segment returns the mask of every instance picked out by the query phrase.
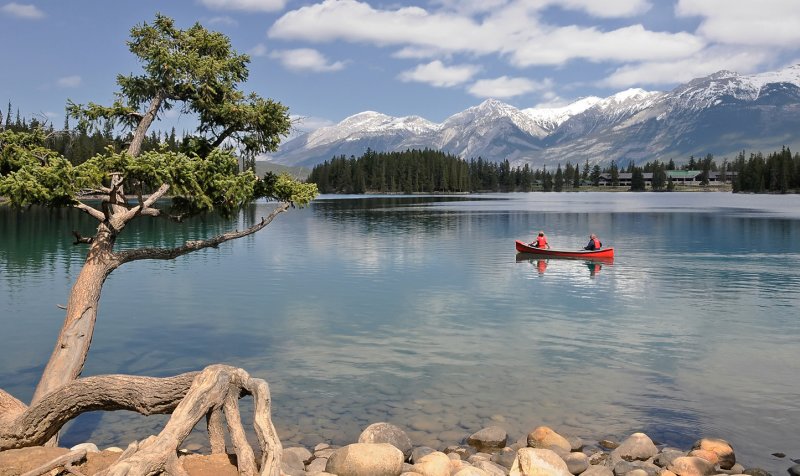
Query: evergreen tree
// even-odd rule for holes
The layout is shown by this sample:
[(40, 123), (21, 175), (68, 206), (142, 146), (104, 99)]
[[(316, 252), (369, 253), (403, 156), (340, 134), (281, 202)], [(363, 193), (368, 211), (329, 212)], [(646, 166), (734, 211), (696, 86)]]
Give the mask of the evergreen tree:
[(554, 179), (554, 184), (553, 188), (555, 192), (559, 192), (563, 191), (564, 185), (564, 175), (561, 168), (560, 164), (559, 164), (556, 171)]
[(644, 177), (642, 168), (634, 166), (631, 173), (632, 173), (631, 184), (630, 191), (644, 191), (646, 187), (646, 183)]

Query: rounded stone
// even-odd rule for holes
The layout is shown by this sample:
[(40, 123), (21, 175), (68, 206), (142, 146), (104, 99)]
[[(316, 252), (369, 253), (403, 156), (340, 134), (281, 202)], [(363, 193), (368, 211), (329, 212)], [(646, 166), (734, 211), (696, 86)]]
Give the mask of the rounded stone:
[(789, 474), (792, 476), (800, 476), (800, 464), (796, 464), (788, 469)]
[(491, 426), (482, 429), (468, 437), (467, 442), (469, 445), (481, 450), (488, 450), (497, 449), (505, 447), (508, 437), (507, 433), (503, 428), (496, 426)]
[(612, 456), (617, 456), (627, 461), (641, 460), (644, 461), (658, 454), (658, 449), (650, 438), (645, 433), (634, 433), (624, 441), (612, 452)]
[(415, 463), (413, 466), (413, 471), (425, 476), (450, 476), (450, 459), (448, 456), (441, 452), (436, 451), (422, 457), (419, 462)]
[(403, 453), (405, 458), (411, 457), (412, 444), (410, 439), (406, 433), (399, 427), (390, 423), (382, 422), (370, 424), (361, 434), (358, 439), (358, 443), (387, 443), (392, 445), (399, 449)]
[(530, 433), (528, 434), (527, 441), (528, 446), (533, 448), (550, 449), (557, 449), (563, 452), (572, 452), (572, 444), (565, 438), (547, 426), (540, 426)]
[(736, 463), (736, 459), (734, 451), (731, 445), (726, 440), (715, 438), (704, 438), (697, 441), (693, 446), (692, 450), (702, 450), (714, 452), (718, 457), (718, 463), (720, 468), (728, 470)]
[(513, 463), (516, 458), (517, 451), (511, 448), (506, 447), (495, 453), (491, 456), (490, 461), (498, 464), (508, 469), (510, 469), (513, 465)]
[(74, 446), (70, 448), (70, 451), (74, 451), (83, 449), (88, 453), (99, 453), (100, 451), (94, 443), (86, 442), (87, 443), (82, 443)]
[(605, 465), (590, 465), (585, 471), (580, 474), (580, 476), (613, 476), (613, 471)]
[(588, 456), (581, 452), (571, 452), (563, 458), (567, 465), (568, 469), (571, 474), (576, 475), (581, 474), (589, 468), (589, 460)]
[(402, 472), (404, 457), (403, 452), (391, 444), (385, 443), (354, 443), (338, 449), (333, 452), (327, 462), (325, 471), (340, 476), (397, 476)]
[(517, 453), (517, 457), (508, 476), (572, 476), (565, 462), (553, 450), (538, 448), (522, 448)]
[(697, 457), (687, 456), (675, 458), (667, 468), (678, 476), (708, 476), (714, 473), (714, 466), (705, 460)]

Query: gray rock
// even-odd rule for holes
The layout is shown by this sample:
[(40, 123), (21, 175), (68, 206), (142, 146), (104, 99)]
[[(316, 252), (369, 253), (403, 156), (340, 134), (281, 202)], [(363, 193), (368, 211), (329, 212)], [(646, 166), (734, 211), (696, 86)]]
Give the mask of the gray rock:
[(462, 460), (467, 460), (471, 456), (476, 454), (477, 450), (471, 446), (465, 445), (453, 445), (445, 448), (443, 451), (445, 454), (454, 453), (458, 453)]
[(486, 460), (481, 460), (473, 464), (474, 467), (479, 469), (483, 471), (490, 476), (506, 476), (509, 474), (509, 470), (504, 467), (490, 461)]
[(676, 449), (670, 448), (665, 448), (655, 457), (653, 462), (661, 468), (665, 468), (669, 466), (675, 458), (686, 456), (688, 455), (684, 452)]
[(624, 476), (648, 476), (647, 472), (642, 469), (635, 469), (625, 474), (627, 475)]
[(289, 447), (283, 449), (283, 457), (286, 458), (289, 453), (294, 455), (304, 464), (308, 464), (315, 456), (307, 449), (303, 447)]
[(484, 470), (471, 466), (467, 466), (457, 471), (453, 476), (488, 476), (489, 474)]
[(310, 475), (314, 475), (319, 473), (324, 472), (327, 464), (327, 458), (316, 458), (308, 464), (306, 468), (306, 472)]
[(358, 439), (358, 443), (388, 443), (398, 448), (403, 453), (406, 458), (410, 457), (412, 448), (412, 444), (410, 439), (402, 429), (390, 423), (382, 422), (378, 422), (370, 425), (362, 432)]
[(385, 443), (355, 443), (335, 450), (328, 460), (326, 466), (326, 471), (340, 476), (397, 476), (402, 472), (404, 457), (403, 452), (391, 444)]
[(746, 474), (752, 476), (771, 476), (771, 473), (761, 468), (749, 468), (744, 470), (743, 474)]
[(566, 439), (569, 443), (573, 452), (575, 452), (579, 451), (583, 448), (584, 444), (583, 440), (579, 437), (571, 436), (573, 437), (567, 436)]
[(649, 476), (658, 476), (663, 469), (652, 463), (641, 461), (628, 461), (622, 460), (614, 465), (613, 471), (616, 476), (622, 476), (637, 470), (643, 471)]
[(641, 460), (643, 461), (655, 456), (659, 451), (651, 439), (645, 433), (634, 433), (617, 447), (612, 453), (612, 457), (618, 457), (627, 461)]
[(305, 470), (305, 462), (302, 458), (297, 452), (293, 451), (289, 451), (288, 452), (289, 448), (283, 450), (283, 455), (281, 460), (282, 466), (295, 469)]
[(613, 450), (619, 447), (619, 443), (609, 440), (606, 439), (598, 441), (598, 445), (602, 448), (608, 450)]
[(788, 469), (789, 474), (792, 476), (800, 476), (800, 464), (796, 464)]
[(283, 462), (281, 464), (281, 474), (287, 476), (306, 476), (307, 472), (303, 469), (301, 469), (289, 466), (287, 463)]
[(490, 461), (491, 461), (509, 469), (513, 466), (513, 463), (516, 458), (517, 451), (511, 448), (506, 447), (495, 453), (491, 456)]
[(568, 469), (571, 474), (576, 475), (581, 474), (589, 468), (589, 460), (588, 456), (581, 452), (572, 452), (563, 457)]
[(606, 466), (602, 465), (592, 465), (587, 468), (588, 469), (579, 475), (582, 476), (613, 476), (614, 474), (612, 470)]
[(409, 460), (412, 464), (415, 463), (428, 454), (432, 453), (437, 450), (427, 446), (420, 446), (412, 449), (410, 458)]
[(602, 452), (598, 452), (590, 455), (589, 460), (590, 465), (598, 465), (607, 466), (610, 462), (610, 454)]
[(503, 428), (496, 426), (489, 426), (473, 434), (467, 439), (467, 443), (479, 450), (491, 450), (505, 447), (508, 438), (508, 434)]

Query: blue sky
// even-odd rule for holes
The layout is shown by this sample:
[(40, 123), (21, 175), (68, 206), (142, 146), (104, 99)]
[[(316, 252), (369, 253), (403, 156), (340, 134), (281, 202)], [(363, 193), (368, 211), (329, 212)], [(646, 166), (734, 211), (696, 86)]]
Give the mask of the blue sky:
[[(0, 110), (5, 114), (8, 100), (25, 116), (46, 115), (57, 125), (63, 123), (66, 100), (111, 104), (117, 75), (139, 71), (138, 64), (125, 45), (131, 26), (152, 21), (157, 11), (173, 18), (182, 29), (198, 22), (230, 37), (236, 51), (251, 54), (250, 79), (243, 88), (286, 104), (305, 130), (335, 122), (367, 109), (395, 116), (419, 115), (435, 122), (492, 97), (521, 108), (564, 105), (583, 96), (606, 96), (632, 87), (665, 91), (680, 83), (726, 68), (744, 74), (775, 70), (800, 61), (800, 7), (797, 0), (422, 0), (209, 0), (151, 1), (63, 0), (0, 2), (0, 40), (3, 46), (0, 64)], [(180, 129), (193, 129), (191, 117), (168, 117)]]

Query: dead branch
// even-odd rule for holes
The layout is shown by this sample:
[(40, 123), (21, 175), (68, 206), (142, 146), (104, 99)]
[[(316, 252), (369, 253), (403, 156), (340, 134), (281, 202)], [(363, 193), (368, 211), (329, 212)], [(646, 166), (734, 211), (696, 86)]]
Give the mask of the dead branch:
[(107, 218), (103, 212), (83, 203), (84, 202), (77, 201), (73, 206), (76, 208), (85, 212), (94, 218), (102, 222)]
[(171, 260), (183, 255), (206, 248), (215, 247), (225, 242), (247, 236), (256, 232), (267, 226), (278, 214), (288, 210), (290, 203), (283, 202), (265, 218), (258, 223), (242, 231), (235, 231), (226, 233), (204, 240), (187, 241), (182, 246), (174, 248), (141, 248), (115, 253), (116, 258), (120, 265), (128, 262), (147, 259)]
[[(177, 450), (199, 421), (209, 415), (210, 426), (222, 426), (223, 415), (236, 454), (239, 474), (243, 476), (279, 476), (282, 447), (271, 419), (271, 397), (267, 383), (261, 379), (251, 378), (245, 370), (224, 365), (211, 365), (200, 372), (189, 373), (167, 378), (159, 378), (113, 375), (82, 378), (69, 383), (48, 394), (37, 403), (28, 408), (5, 392), (0, 391), (0, 410), (12, 416), (0, 420), (0, 450), (39, 445), (47, 441), (68, 421), (82, 413), (98, 410), (131, 410), (146, 415), (171, 412), (172, 416), (159, 434), (131, 444), (109, 468), (98, 474), (104, 476), (146, 476), (166, 471), (174, 475), (186, 474), (177, 458)], [(252, 395), (254, 399), (254, 427), (260, 448), (261, 458), (260, 464), (256, 463), (255, 453), (246, 438), (239, 411), (238, 400), (242, 395)], [(29, 474), (40, 475), (54, 468), (71, 464), (79, 459), (67, 461), (63, 457)], [(211, 435), (213, 447), (224, 449), (224, 439)]]
[[(123, 375), (96, 376), (78, 379), (64, 385), (49, 393), (9, 421), (0, 420), (0, 451), (44, 444), (60, 430), (64, 424), (82, 413), (99, 410), (130, 410), (145, 415), (170, 413), (179, 403), (188, 390), (197, 372), (192, 372), (168, 378), (159, 378)], [(13, 402), (0, 398), (0, 402), (5, 402), (5, 406), (12, 408)]]
[[(87, 451), (86, 449), (77, 449), (79, 450), (72, 451), (64, 455), (34, 469), (22, 474), (22, 476), (42, 476), (49, 473), (52, 470), (61, 467), (66, 467), (70, 466), (74, 463), (82, 460), (86, 457)], [(67, 470), (74, 474), (74, 470)]]
[(85, 237), (81, 235), (78, 231), (74, 230), (73, 229), (72, 233), (75, 238), (74, 245), (83, 244), (91, 244), (93, 241), (93, 237)]

